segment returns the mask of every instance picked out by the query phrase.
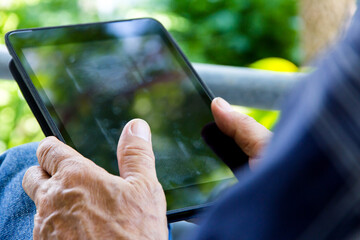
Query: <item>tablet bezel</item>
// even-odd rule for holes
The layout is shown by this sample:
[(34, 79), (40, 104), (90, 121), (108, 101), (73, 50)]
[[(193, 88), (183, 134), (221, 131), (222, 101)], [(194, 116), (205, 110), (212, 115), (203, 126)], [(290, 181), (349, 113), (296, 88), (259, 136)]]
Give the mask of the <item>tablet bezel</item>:
[[(206, 94), (208, 98), (209, 107), (214, 96), (198, 75), (175, 41), (162, 25), (156, 20), (149, 18), (141, 18), (139, 19), (135, 19), (118, 21), (84, 24), (40, 28), (36, 28), (23, 30), (17, 30), (7, 33), (5, 37), (6, 44), (13, 59), (10, 63), (10, 69), (21, 90), (33, 113), (40, 125), (42, 130), (46, 136), (55, 136), (62, 141), (65, 142), (61, 134), (42, 100), (39, 95), (24, 67), (21, 62), (19, 57), (16, 53), (14, 47), (8, 38), (14, 33), (19, 33), (42, 30), (49, 30), (66, 27), (66, 28), (86, 26), (92, 25), (114, 23), (131, 21), (148, 20), (155, 21), (161, 29), (161, 33), (165, 35), (185, 63), (188, 69), (196, 79), (201, 88)], [(204, 204), (167, 211), (168, 222), (171, 222), (183, 220), (191, 218), (196, 213), (207, 208), (213, 204), (213, 202)]]

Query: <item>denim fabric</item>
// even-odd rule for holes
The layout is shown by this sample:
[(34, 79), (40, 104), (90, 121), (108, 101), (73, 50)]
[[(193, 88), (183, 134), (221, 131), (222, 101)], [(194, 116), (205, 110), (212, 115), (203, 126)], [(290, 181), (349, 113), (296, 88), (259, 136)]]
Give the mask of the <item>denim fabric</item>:
[(36, 157), (36, 150), (39, 143), (32, 143), (17, 147), (9, 150), (0, 156), (0, 226), (0, 239), (32, 239), (32, 233), (34, 222), (33, 220), (36, 210), (34, 203), (27, 195), (22, 188), (22, 179), (27, 169), (31, 166), (39, 164)]

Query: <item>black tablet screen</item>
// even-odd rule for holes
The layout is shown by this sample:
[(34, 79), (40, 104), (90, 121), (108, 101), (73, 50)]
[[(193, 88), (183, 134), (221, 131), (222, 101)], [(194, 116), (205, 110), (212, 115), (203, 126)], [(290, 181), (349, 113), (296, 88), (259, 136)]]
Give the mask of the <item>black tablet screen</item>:
[[(156, 161), (157, 175), (166, 193), (169, 210), (194, 206), (212, 201), (224, 188), (235, 181), (232, 173), (226, 165), (220, 161), (207, 145), (201, 135), (203, 127), (213, 121), (209, 98), (181, 55), (168, 37), (154, 20), (138, 20), (144, 22), (140, 26), (130, 26), (134, 22), (121, 22), (83, 27), (77, 27), (78, 31), (61, 28), (42, 30), (11, 36), (18, 47), (20, 59), (57, 127), (67, 143), (111, 173), (118, 174), (118, 168), (116, 158), (116, 147), (122, 129), (127, 122), (134, 118), (142, 118), (148, 122), (152, 131), (152, 140)], [(137, 27), (137, 31), (128, 30)]]

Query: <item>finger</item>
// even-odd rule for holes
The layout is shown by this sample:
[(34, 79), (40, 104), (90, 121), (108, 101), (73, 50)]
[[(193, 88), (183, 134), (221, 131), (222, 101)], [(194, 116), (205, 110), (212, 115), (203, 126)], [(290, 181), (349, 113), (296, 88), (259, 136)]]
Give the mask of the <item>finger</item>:
[(79, 165), (84, 164), (87, 162), (83, 156), (73, 149), (60, 141), (54, 137), (48, 137), (41, 141), (36, 152), (39, 164), (50, 176), (53, 176), (61, 167), (66, 165), (66, 163), (74, 165), (79, 164)]
[(128, 123), (124, 128), (120, 137), (118, 145), (117, 153), (120, 176), (126, 179), (131, 176), (139, 176), (139, 174), (147, 177), (156, 178), (155, 159), (152, 148), (150, 127), (144, 120), (138, 119), (134, 119)]
[(252, 118), (246, 115), (239, 112), (234, 111), (230, 105), (226, 101), (221, 98), (217, 98), (212, 101), (211, 107), (214, 117), (216, 123), (220, 130), (229, 136), (233, 138), (240, 148), (251, 158), (258, 156), (261, 152), (263, 148), (269, 140), (272, 134), (271, 132)]
[(50, 177), (40, 166), (31, 166), (26, 172), (23, 178), (22, 184), (23, 188), (28, 196), (35, 202), (39, 194), (38, 190), (40, 186), (44, 184)]

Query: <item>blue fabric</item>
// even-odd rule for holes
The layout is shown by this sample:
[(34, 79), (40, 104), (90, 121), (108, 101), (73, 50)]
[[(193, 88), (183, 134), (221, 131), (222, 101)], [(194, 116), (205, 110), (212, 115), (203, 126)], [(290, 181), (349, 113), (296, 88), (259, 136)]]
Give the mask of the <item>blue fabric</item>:
[(168, 240), (172, 240), (173, 239), (172, 236), (172, 230), (171, 232), (172, 228), (171, 224), (168, 224), (168, 234), (169, 232), (168, 236)]
[(34, 203), (27, 195), (22, 188), (22, 179), (27, 169), (31, 166), (38, 165), (38, 162), (36, 156), (36, 150), (39, 143), (31, 143), (18, 147), (12, 148), (0, 156), (0, 234), (0, 239), (32, 239), (32, 232), (34, 224), (34, 217), (36, 210)]
[(235, 239), (258, 240), (307, 239), (360, 239), (360, 107), (360, 16), (358, 11), (347, 35), (336, 48), (318, 65), (317, 70), (303, 80), (295, 89), (287, 100), (273, 138), (264, 155), (263, 162), (255, 172), (248, 172), (241, 177), (238, 184), (208, 213), (195, 239)]

